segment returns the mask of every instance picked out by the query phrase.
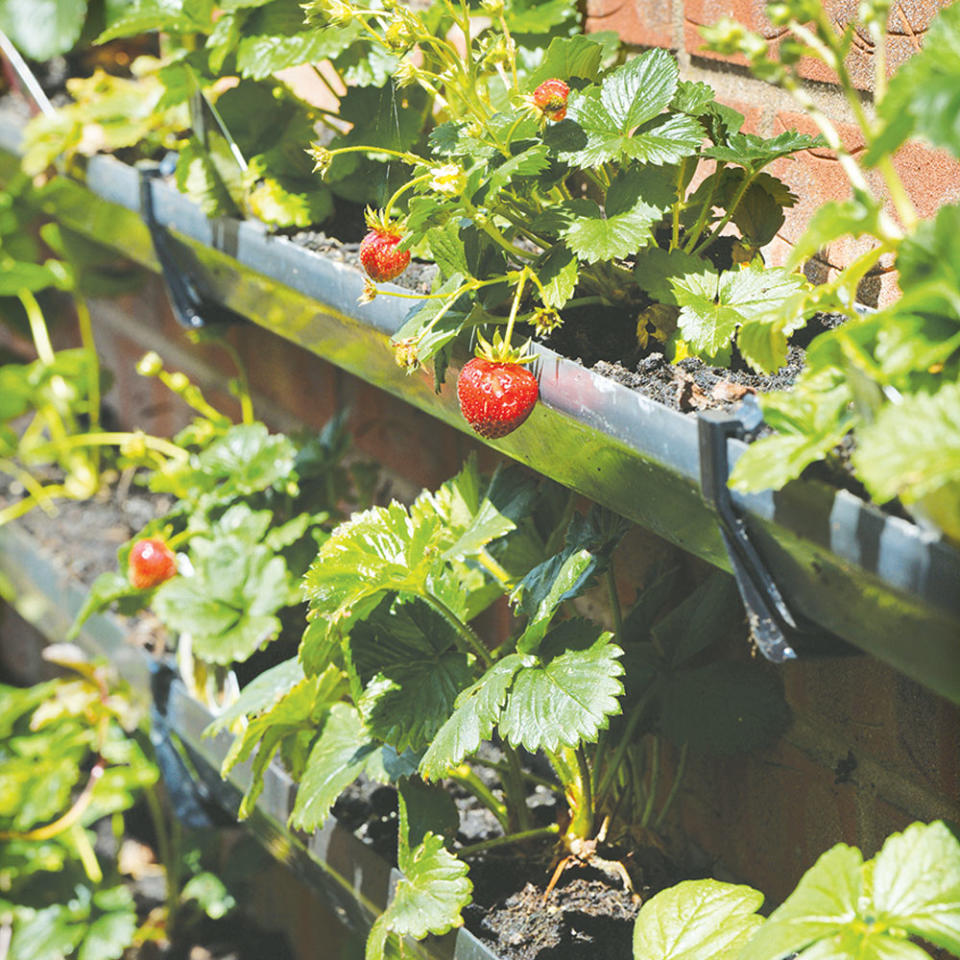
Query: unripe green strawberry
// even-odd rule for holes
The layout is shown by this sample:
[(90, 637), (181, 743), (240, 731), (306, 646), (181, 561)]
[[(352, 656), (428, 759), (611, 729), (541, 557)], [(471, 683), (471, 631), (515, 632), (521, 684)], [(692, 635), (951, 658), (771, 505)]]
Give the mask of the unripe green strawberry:
[(145, 538), (136, 542), (130, 551), (128, 567), (128, 577), (133, 586), (139, 589), (149, 589), (159, 585), (177, 574), (176, 555), (161, 538)]
[(538, 398), (538, 383), (531, 371), (519, 363), (495, 362), (478, 355), (463, 366), (458, 379), (457, 392), (461, 411), (465, 419), (480, 436), (491, 439), (505, 436), (521, 425), (530, 414)]
[(533, 104), (550, 120), (556, 122), (563, 120), (566, 115), (569, 86), (561, 79), (553, 78), (545, 81), (538, 86), (533, 94)]

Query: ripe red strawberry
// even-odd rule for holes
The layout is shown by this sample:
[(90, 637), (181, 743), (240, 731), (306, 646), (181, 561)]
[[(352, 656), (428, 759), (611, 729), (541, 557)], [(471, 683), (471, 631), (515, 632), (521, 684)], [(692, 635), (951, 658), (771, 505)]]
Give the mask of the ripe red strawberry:
[(137, 589), (148, 589), (159, 585), (177, 574), (176, 555), (161, 538), (145, 538), (136, 542), (130, 551), (128, 567), (128, 579)]
[(490, 361), (487, 357), (476, 356), (463, 366), (458, 379), (457, 392), (461, 411), (465, 419), (480, 436), (491, 439), (505, 436), (521, 425), (530, 414), (538, 398), (538, 383), (531, 371), (519, 363)]
[(401, 274), (409, 264), (411, 257), (409, 251), (396, 249), (403, 239), (402, 233), (395, 223), (389, 222), (389, 212), (376, 212), (368, 207), (365, 217), (369, 231), (360, 243), (359, 254), (361, 263), (371, 279), (376, 282), (383, 282), (392, 280)]
[(553, 78), (545, 81), (538, 86), (533, 94), (533, 103), (549, 120), (557, 122), (565, 118), (567, 110), (567, 101), (569, 93), (569, 87), (563, 80)]

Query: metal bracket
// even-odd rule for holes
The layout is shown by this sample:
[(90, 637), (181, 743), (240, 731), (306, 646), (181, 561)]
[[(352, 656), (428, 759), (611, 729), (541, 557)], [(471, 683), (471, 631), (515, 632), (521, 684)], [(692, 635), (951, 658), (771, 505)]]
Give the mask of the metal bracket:
[(168, 158), (158, 165), (142, 165), (138, 167), (139, 179), (140, 213), (150, 233), (155, 255), (159, 263), (173, 312), (179, 324), (189, 330), (197, 330), (217, 324), (235, 323), (241, 319), (239, 315), (203, 295), (193, 280), (178, 262), (173, 250), (173, 242), (167, 231), (157, 221), (154, 205), (153, 184), (155, 180), (173, 172)]
[(751, 634), (762, 655), (771, 662), (780, 663), (798, 658), (797, 647), (804, 653), (821, 652), (842, 653), (844, 644), (792, 613), (762, 558), (751, 540), (747, 526), (734, 507), (727, 484), (729, 473), (727, 442), (730, 438), (742, 439), (762, 424), (762, 413), (754, 398), (750, 397), (735, 411), (709, 411), (698, 414), (698, 428), (701, 484), (704, 500), (717, 512), (721, 534), (746, 611)]
[(234, 818), (226, 814), (216, 799), (216, 794), (204, 781), (201, 771), (205, 770), (204, 764), (195, 761), (188, 748), (169, 723), (167, 715), (171, 684), (176, 681), (176, 673), (168, 663), (151, 659), (147, 661), (150, 671), (150, 688), (152, 693), (150, 736), (167, 795), (174, 813), (183, 825), (192, 829), (204, 829), (235, 824)]

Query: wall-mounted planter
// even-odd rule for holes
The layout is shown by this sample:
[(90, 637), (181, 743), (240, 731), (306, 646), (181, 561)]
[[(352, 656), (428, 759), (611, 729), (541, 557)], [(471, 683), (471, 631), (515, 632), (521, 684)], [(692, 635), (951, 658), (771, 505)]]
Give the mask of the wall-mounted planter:
[[(348, 928), (363, 938), (389, 901), (401, 874), (332, 817), (323, 828), (309, 836), (286, 826), (295, 798), (295, 783), (276, 761), (264, 773), (264, 789), (246, 826), (270, 854), (287, 866), (322, 899)], [(12, 601), (20, 614), (52, 642), (61, 642), (84, 598), (87, 590), (60, 569), (32, 535), (12, 524), (0, 528), (0, 582), (10, 589)], [(191, 755), (207, 796), (233, 818), (251, 778), (249, 763), (235, 767), (225, 782), (218, 771), (233, 739), (228, 732), (205, 738), (202, 733), (214, 719), (206, 707), (190, 697), (180, 681), (173, 681), (165, 707), (166, 725)], [(145, 701), (151, 697), (151, 672), (147, 652), (129, 642), (127, 630), (116, 616), (95, 614), (84, 625), (76, 641), (88, 654), (106, 658)], [(441, 938), (432, 937), (421, 943), (405, 940), (405, 954), (416, 960), (497, 960), (497, 955), (465, 928)]]
[[(791, 608), (825, 630), (882, 659), (956, 703), (960, 698), (960, 552), (920, 528), (817, 482), (797, 481), (778, 493), (733, 496), (752, 537)], [(542, 347), (538, 364), (542, 400), (525, 427), (490, 445), (720, 567), (730, 569), (714, 513), (703, 500), (696, 419), (669, 409)], [(183, 265), (211, 298), (461, 430), (469, 431), (456, 406), (454, 365), (440, 396), (432, 390), (432, 374), (407, 376), (395, 363), (387, 341), (401, 324), (411, 302), (381, 297), (364, 307), (356, 303), (364, 282), (358, 271), (269, 234), (257, 223), (208, 218), (173, 187), (157, 180), (150, 185), (156, 219), (182, 241)], [(45, 188), (43, 209), (66, 225), (153, 269), (158, 269), (150, 237), (140, 214), (140, 183), (135, 169), (107, 156), (90, 160), (85, 184), (61, 177)], [(14, 168), (19, 136), (17, 125), (0, 125), (0, 180)], [(741, 441), (728, 440), (727, 453), (731, 465), (745, 448)]]

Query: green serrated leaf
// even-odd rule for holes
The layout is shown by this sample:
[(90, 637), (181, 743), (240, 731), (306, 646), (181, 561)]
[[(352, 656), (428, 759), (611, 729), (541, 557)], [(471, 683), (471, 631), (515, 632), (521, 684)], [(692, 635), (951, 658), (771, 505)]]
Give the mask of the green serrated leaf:
[(387, 934), (408, 935), (420, 940), (429, 933), (442, 934), (462, 924), (461, 911), (470, 901), (473, 886), (467, 877), (468, 867), (445, 849), (443, 838), (428, 831), (421, 845), (413, 851), (404, 867), (404, 876), (398, 884), (393, 900), (374, 924), (367, 942), (366, 960), (382, 960)]
[(960, 13), (952, 4), (941, 9), (931, 24), (925, 37), (923, 49), (900, 68), (892, 79), (886, 94), (879, 106), (879, 117), (886, 123), (863, 157), (869, 167), (892, 154), (909, 137), (916, 132), (935, 146), (949, 150), (956, 157), (960, 157), (960, 42)]
[(753, 171), (759, 170), (774, 160), (802, 150), (808, 150), (825, 144), (821, 137), (802, 134), (792, 130), (788, 130), (772, 138), (766, 139), (754, 134), (737, 133), (730, 136), (726, 145), (707, 148), (702, 152), (706, 156), (743, 167)]
[(731, 488), (741, 492), (759, 492), (765, 490), (779, 490), (788, 482), (798, 477), (809, 464), (821, 461), (843, 438), (849, 428), (845, 425), (832, 431), (811, 435), (780, 435), (763, 438), (750, 445), (736, 463), (731, 473), (729, 484)]
[(862, 875), (863, 859), (859, 850), (839, 843), (822, 855), (804, 875), (796, 889), (757, 932), (740, 955), (742, 960), (778, 960), (792, 953), (800, 951), (814, 942), (834, 936), (857, 918), (857, 907), (862, 891)]
[(680, 79), (670, 106), (671, 110), (684, 113), (694, 117), (700, 117), (709, 105), (713, 104), (715, 95), (713, 88), (709, 84), (699, 81), (691, 81)]
[[(569, 112), (570, 124), (557, 132), (562, 137), (578, 130), (585, 141), (564, 143), (553, 140), (553, 145), (563, 159), (577, 165), (595, 167), (625, 155), (653, 163), (672, 162), (697, 151), (703, 131), (691, 118), (684, 116), (658, 117), (668, 106), (676, 90), (678, 79), (678, 67), (672, 56), (664, 50), (652, 50), (617, 68), (605, 77), (599, 89), (594, 87), (578, 95), (571, 95)], [(649, 124), (635, 134), (637, 128)]]
[(358, 672), (364, 691), (357, 704), (369, 733), (400, 752), (406, 749), (423, 750), (452, 712), (458, 695), (474, 677), (465, 654), (456, 648), (456, 633), (448, 622), (422, 602), (392, 603), (388, 600), (362, 622), (352, 626), (349, 641), (352, 668)]
[(343, 619), (359, 601), (388, 592), (424, 593), (426, 582), (437, 561), (435, 545), (442, 532), (440, 518), (421, 514), (414, 518), (401, 504), (394, 502), (388, 507), (375, 507), (357, 514), (335, 529), (323, 545), (305, 577), (304, 588), (312, 609), (333, 622)]
[(779, 311), (784, 301), (800, 290), (803, 284), (803, 279), (783, 269), (751, 267), (747, 269), (725, 271), (719, 275), (715, 296), (706, 295), (699, 281), (693, 286), (688, 282), (680, 281), (673, 284), (676, 301), (681, 307), (678, 326), (684, 339), (689, 342), (693, 349), (708, 356), (714, 356), (729, 345), (738, 327), (749, 320), (777, 324), (782, 319)]
[(443, 276), (450, 277), (455, 275), (466, 276), (470, 273), (465, 247), (460, 235), (460, 225), (457, 219), (450, 219), (446, 223), (426, 231), (425, 238), (430, 250), (430, 254)]
[(572, 37), (554, 37), (547, 48), (542, 63), (522, 81), (523, 89), (528, 92), (533, 90), (546, 79), (557, 78), (567, 81), (574, 77), (595, 81), (604, 53), (603, 44), (595, 37), (578, 34)]
[[(436, 291), (440, 296), (423, 301), (422, 306), (415, 307), (402, 326), (391, 338), (394, 344), (407, 340), (416, 340), (416, 353), (419, 364), (426, 363), (444, 346), (456, 337), (461, 330), (467, 318), (469, 305), (465, 298), (460, 302), (462, 294), (457, 294), (465, 279), (461, 273), (453, 273)], [(425, 329), (432, 323), (432, 327)]]
[(565, 244), (559, 243), (550, 248), (537, 263), (536, 270), (542, 285), (541, 297), (545, 306), (560, 310), (573, 295), (579, 278), (579, 262), (576, 256)]
[(350, 704), (340, 703), (331, 707), (319, 737), (310, 752), (297, 793), (294, 807), (289, 820), (290, 826), (309, 831), (322, 826), (339, 794), (364, 771), (373, 772), (378, 749), (365, 733), (358, 711)]
[(455, 711), (438, 732), (423, 757), (419, 768), (421, 776), (428, 780), (435, 780), (444, 776), (448, 770), (476, 751), (481, 742), (489, 739), (498, 720), (516, 672), (525, 664), (532, 661), (518, 654), (510, 654), (492, 665), (480, 680), (462, 692), (458, 698)]
[(610, 716), (620, 712), (618, 697), (624, 692), (619, 677), (624, 671), (619, 659), (624, 651), (612, 642), (610, 633), (597, 634), (597, 625), (578, 619), (566, 621), (551, 631), (544, 641), (534, 663), (525, 664), (516, 673), (499, 721), (499, 733), (513, 745), (535, 752), (541, 749), (553, 751), (561, 746), (574, 747), (583, 741), (592, 742), (607, 725)]
[(13, 43), (27, 58), (42, 62), (70, 51), (79, 40), (87, 16), (87, 0), (5, 0), (0, 6), (0, 27)]
[(872, 902), (879, 921), (892, 928), (903, 929), (960, 957), (960, 843), (941, 820), (927, 825), (916, 822), (901, 833), (891, 835), (885, 842), (873, 865)]
[(947, 384), (934, 394), (919, 393), (896, 404), (885, 405), (874, 422), (858, 430), (858, 447), (853, 458), (858, 471), (877, 502), (886, 502), (898, 496), (911, 504), (943, 487), (960, 482), (960, 384)]
[(273, 0), (258, 10), (244, 23), (243, 32), (236, 51), (237, 68), (241, 75), (258, 80), (264, 79), (281, 70), (306, 63), (315, 63), (336, 57), (350, 46), (363, 32), (358, 22), (342, 25), (311, 29), (304, 26), (302, 9), (297, 0)]
[(658, 302), (678, 306), (675, 292), (678, 288), (710, 298), (715, 295), (718, 275), (715, 267), (703, 258), (677, 250), (669, 252), (654, 245), (638, 252), (634, 272), (638, 285)]
[(571, 214), (571, 220), (562, 231), (567, 246), (582, 259), (589, 263), (629, 256), (653, 241), (652, 226), (659, 221), (674, 199), (673, 185), (659, 170), (647, 168), (641, 169), (630, 167), (618, 174), (607, 192), (605, 209), (601, 210), (593, 200), (577, 199), (566, 204)]
[(729, 884), (713, 880), (694, 880), (682, 882), (657, 894), (643, 905), (635, 923), (633, 943), (635, 959), (656, 958), (660, 960), (734, 960), (764, 920), (756, 912), (763, 903), (763, 894), (747, 886)]

